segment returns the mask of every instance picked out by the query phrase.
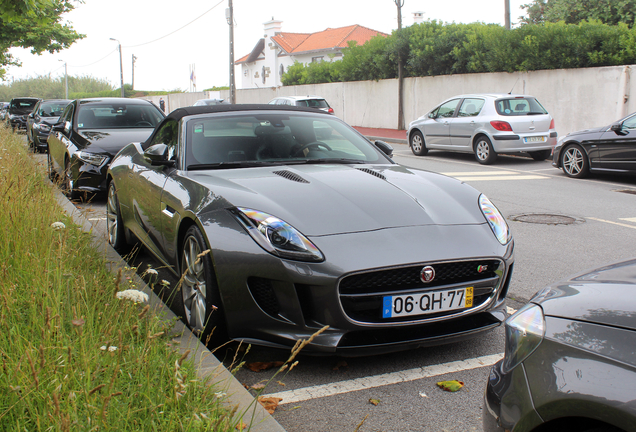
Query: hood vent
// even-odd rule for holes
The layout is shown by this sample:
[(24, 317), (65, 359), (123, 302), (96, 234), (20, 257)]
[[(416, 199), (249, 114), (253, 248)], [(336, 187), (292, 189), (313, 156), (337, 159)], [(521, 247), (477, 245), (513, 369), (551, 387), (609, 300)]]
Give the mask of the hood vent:
[(366, 173), (370, 174), (383, 180), (386, 180), (386, 177), (382, 174), (378, 172), (368, 168), (355, 168)]
[(290, 171), (284, 170), (280, 170), (282, 171), (274, 171), (273, 173), (289, 180), (301, 183), (311, 183), (299, 175)]

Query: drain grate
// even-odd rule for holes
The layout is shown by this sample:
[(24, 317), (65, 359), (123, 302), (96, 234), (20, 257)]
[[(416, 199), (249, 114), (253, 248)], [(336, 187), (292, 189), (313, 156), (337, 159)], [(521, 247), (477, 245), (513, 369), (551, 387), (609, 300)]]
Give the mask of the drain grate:
[(616, 192), (630, 194), (636, 195), (636, 189), (624, 189), (622, 190), (614, 190), (614, 192)]
[(583, 221), (579, 219), (572, 217), (563, 215), (545, 214), (524, 214), (520, 215), (512, 216), (509, 218), (514, 221), (522, 222), (527, 223), (542, 224), (553, 225), (568, 225)]

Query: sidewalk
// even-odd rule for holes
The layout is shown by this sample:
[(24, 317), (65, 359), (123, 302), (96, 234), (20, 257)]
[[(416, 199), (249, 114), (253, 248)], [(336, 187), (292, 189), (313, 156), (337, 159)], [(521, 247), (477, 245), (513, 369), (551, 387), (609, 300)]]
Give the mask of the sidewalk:
[(354, 130), (355, 129), (362, 134), (372, 141), (375, 140), (382, 140), (391, 143), (408, 144), (406, 134), (406, 130), (402, 130), (382, 128), (374, 128), (360, 127), (354, 126)]

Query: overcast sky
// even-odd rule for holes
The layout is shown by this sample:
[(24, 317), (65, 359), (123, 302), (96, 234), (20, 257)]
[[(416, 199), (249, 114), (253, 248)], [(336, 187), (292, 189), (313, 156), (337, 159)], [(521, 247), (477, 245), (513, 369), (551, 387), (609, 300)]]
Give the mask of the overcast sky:
[[(68, 49), (57, 54), (32, 55), (28, 50), (12, 49), (11, 53), (22, 61), (22, 67), (9, 67), (7, 75), (9, 80), (49, 74), (53, 77), (64, 76), (64, 62), (68, 64), (68, 74), (72, 76), (90, 76), (107, 80), (119, 89), (120, 65), (116, 42), (108, 39), (115, 38), (122, 43), (124, 83), (132, 83), (132, 55), (137, 57), (134, 70), (134, 85), (137, 90), (190, 90), (190, 66), (195, 66), (197, 90), (229, 84), (229, 28), (225, 16), (228, 0), (155, 0), (151, 2), (134, 0), (86, 0), (65, 17), (75, 30), (87, 36)], [(389, 34), (397, 28), (397, 8), (394, 0), (233, 0), (235, 24), (234, 30), (235, 40), (234, 54), (237, 59), (249, 53), (263, 35), (263, 23), (272, 19), (282, 20), (282, 32), (309, 33), (356, 24)], [(431, 0), (405, 0), (402, 10), (403, 26), (413, 25), (413, 12), (424, 12), (424, 18), (459, 23), (482, 22), (504, 24), (504, 0), (446, 0), (442, 2)], [(510, 0), (513, 26), (524, 12), (519, 6), (532, 0)], [(240, 69), (236, 69), (236, 87), (241, 88)]]

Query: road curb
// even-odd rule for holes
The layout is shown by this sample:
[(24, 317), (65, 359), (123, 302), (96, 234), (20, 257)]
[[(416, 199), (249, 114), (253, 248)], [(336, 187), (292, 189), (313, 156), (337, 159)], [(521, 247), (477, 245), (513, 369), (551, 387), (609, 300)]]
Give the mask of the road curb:
[[(150, 306), (164, 316), (168, 320), (175, 320), (176, 324), (173, 328), (174, 337), (172, 339), (179, 347), (181, 354), (189, 350), (193, 355), (197, 375), (200, 379), (211, 377), (214, 384), (222, 391), (226, 393), (232, 407), (238, 405), (237, 414), (248, 427), (244, 431), (257, 432), (285, 432), (284, 428), (271, 416), (224, 366), (176, 316), (141, 278), (134, 271), (130, 275), (136, 287), (148, 294)], [(102, 254), (110, 271), (116, 274), (120, 270), (124, 270), (127, 264), (105, 239), (103, 235), (93, 231), (93, 225), (80, 210), (73, 205), (60, 190), (55, 187), (54, 192), (58, 203), (64, 210), (82, 230), (91, 234), (93, 247)]]

